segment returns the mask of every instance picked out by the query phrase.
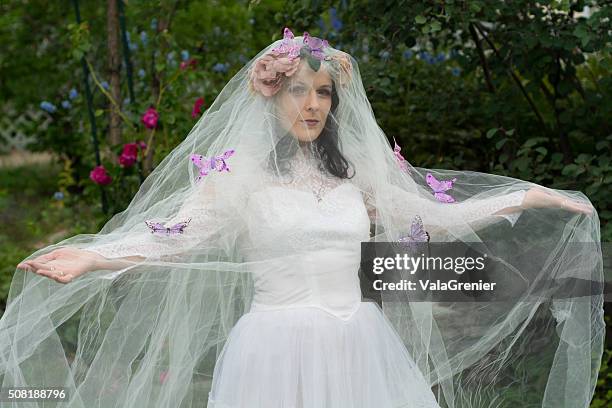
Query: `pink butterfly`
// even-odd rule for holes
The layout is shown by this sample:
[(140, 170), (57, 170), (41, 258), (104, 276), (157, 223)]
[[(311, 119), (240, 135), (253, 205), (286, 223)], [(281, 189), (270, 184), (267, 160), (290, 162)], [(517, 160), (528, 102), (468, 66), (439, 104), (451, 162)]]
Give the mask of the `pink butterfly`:
[(289, 28), (285, 27), (284, 30), (284, 34), (283, 39), (280, 45), (270, 50), (274, 53), (279, 54), (284, 54), (286, 53), (288, 57), (292, 59), (298, 57), (300, 53), (300, 45), (296, 44), (294, 40), (294, 35)]
[(456, 200), (451, 196), (445, 193), (445, 192), (453, 187), (453, 183), (456, 182), (456, 177), (450, 180), (446, 180), (442, 181), (436, 179), (431, 173), (427, 173), (426, 177), (426, 181), (429, 186), (434, 192), (434, 196), (438, 201), (446, 203), (452, 203)]
[(316, 37), (310, 36), (308, 32), (304, 32), (303, 38), (303, 42), (310, 48), (311, 55), (319, 60), (323, 60), (325, 57), (323, 53), (323, 49), (329, 46), (328, 40), (323, 40)]
[(191, 217), (186, 221), (180, 222), (176, 224), (171, 227), (165, 227), (162, 223), (156, 222), (151, 222), (150, 220), (146, 220), (145, 223), (151, 230), (152, 233), (161, 232), (167, 235), (180, 233), (181, 235), (191, 220)]
[(399, 164), (400, 168), (408, 173), (410, 173), (410, 171), (408, 167), (408, 163), (400, 153), (401, 149), (394, 137), (394, 154)]
[(403, 237), (397, 240), (405, 245), (408, 249), (412, 249), (416, 247), (419, 242), (430, 242), (430, 237), (429, 232), (425, 231), (423, 223), (421, 218), (417, 214), (414, 218), (411, 225), (409, 235)]
[(199, 175), (197, 179), (198, 181), (204, 176), (208, 175), (210, 171), (216, 170), (220, 172), (225, 171), (230, 171), (230, 169), (226, 162), (226, 160), (234, 154), (235, 150), (234, 149), (230, 149), (225, 151), (222, 155), (216, 156), (211, 157), (210, 159), (206, 159), (203, 155), (195, 154), (190, 154), (190, 159), (199, 169)]

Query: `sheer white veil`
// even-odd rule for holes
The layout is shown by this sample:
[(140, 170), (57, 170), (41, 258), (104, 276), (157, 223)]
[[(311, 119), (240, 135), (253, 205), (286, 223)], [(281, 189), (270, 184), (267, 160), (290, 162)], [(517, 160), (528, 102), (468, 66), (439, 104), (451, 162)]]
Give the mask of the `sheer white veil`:
[[(413, 167), (401, 154), (407, 155), (409, 144), (399, 154), (378, 125), (364, 88), (357, 63), (350, 55), (308, 35), (275, 41), (257, 54), (230, 81), (186, 137), (150, 174), (126, 209), (112, 217), (97, 234), (79, 234), (37, 251), (26, 259), (32, 259), (60, 248), (84, 248), (112, 259), (131, 257), (120, 270), (96, 270), (64, 284), (16, 268), (6, 310), (0, 322), (0, 374), (3, 387), (67, 387), (70, 407), (195, 407), (205, 400), (216, 360), (232, 327), (249, 309), (256, 290), (253, 273), (280, 259), (299, 261), (319, 244), (301, 237), (299, 225), (294, 229), (299, 246), (287, 251), (292, 239), (261, 243), (252, 227), (254, 199), (284, 186), (317, 194), (311, 186), (324, 186), (322, 200), (344, 183), (363, 197), (364, 207), (356, 213), (371, 220), (370, 230), (365, 232), (363, 242), (394, 242), (406, 235), (419, 215), (432, 243), (457, 242), (480, 244), (499, 266), (487, 278), (506, 282), (514, 297), (501, 301), (420, 301), (407, 291), (375, 291), (366, 270), (361, 271), (363, 297), (376, 302), (411, 354), (443, 407), (484, 407), (514, 404), (548, 407), (587, 407), (593, 394), (603, 350), (604, 327), (601, 291), (596, 289), (580, 296), (559, 295), (555, 290), (564, 278), (603, 282), (598, 215), (573, 214), (560, 208), (520, 210), (525, 192), (534, 187), (575, 200), (589, 201), (582, 192), (554, 190), (516, 179), (489, 174)], [(328, 73), (332, 80), (331, 105), (322, 136), (313, 142), (300, 141), (282, 125), (286, 112), (300, 112), (299, 106), (286, 106), (301, 97), (282, 99), (301, 69)], [(428, 172), (437, 180), (457, 179), (446, 193), (454, 198), (452, 204), (437, 198), (427, 182)], [(297, 160), (316, 160), (322, 173), (304, 173), (298, 181), (285, 175)], [(183, 231), (174, 233), (152, 232), (154, 222)], [(514, 213), (498, 214), (503, 208), (519, 208)], [(277, 211), (273, 199), (265, 211)], [(207, 159), (218, 158), (207, 171)]]

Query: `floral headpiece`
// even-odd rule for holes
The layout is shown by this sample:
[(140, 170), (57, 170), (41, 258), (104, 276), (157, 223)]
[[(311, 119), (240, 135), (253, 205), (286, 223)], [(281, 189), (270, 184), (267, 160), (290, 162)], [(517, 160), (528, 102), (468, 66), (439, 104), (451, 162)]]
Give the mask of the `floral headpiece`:
[(250, 86), (253, 91), (258, 92), (267, 97), (272, 96), (280, 90), (283, 79), (292, 76), (297, 70), (301, 59), (305, 58), (309, 65), (315, 72), (319, 70), (322, 61), (335, 61), (338, 65), (340, 72), (339, 79), (340, 85), (346, 84), (350, 78), (352, 67), (348, 53), (338, 52), (331, 55), (325, 55), (324, 51), (330, 44), (325, 40), (311, 36), (308, 32), (304, 32), (303, 39), (303, 45), (297, 42), (294, 35), (289, 28), (285, 28), (283, 39), (280, 45), (274, 48), (256, 61), (251, 71)]

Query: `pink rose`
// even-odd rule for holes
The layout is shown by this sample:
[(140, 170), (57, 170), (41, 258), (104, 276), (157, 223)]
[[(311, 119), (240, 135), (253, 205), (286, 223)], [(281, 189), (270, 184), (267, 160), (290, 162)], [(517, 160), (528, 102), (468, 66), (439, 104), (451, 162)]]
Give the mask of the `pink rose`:
[(299, 57), (293, 58), (276, 54), (272, 52), (265, 55), (256, 61), (251, 72), (251, 82), (250, 80), (251, 89), (262, 94), (267, 97), (274, 95), (279, 91), (284, 78), (292, 76), (298, 69), (300, 61)]
[(136, 143), (128, 143), (124, 145), (123, 150), (119, 158), (119, 164), (123, 167), (129, 167), (133, 165), (137, 160), (139, 145)]
[(90, 179), (95, 183), (101, 185), (107, 185), (111, 183), (112, 182), (112, 178), (111, 177), (107, 172), (103, 165), (99, 165), (101, 166), (96, 166), (90, 173)]
[(119, 162), (120, 166), (125, 167), (129, 167), (133, 165), (137, 161), (139, 149), (143, 152), (146, 147), (146, 144), (143, 140), (138, 142), (128, 143), (124, 145), (123, 150), (119, 158)]
[(201, 109), (204, 104), (204, 98), (200, 97), (195, 101), (192, 111), (192, 118), (194, 118), (198, 117), (201, 113)]
[(137, 159), (136, 156), (131, 156), (123, 154), (122, 153), (119, 157), (119, 163), (121, 167), (130, 167), (135, 163)]
[(141, 119), (142, 123), (144, 124), (146, 128), (151, 129), (153, 129), (157, 127), (158, 119), (159, 119), (159, 115), (155, 108), (151, 107), (147, 109), (147, 110), (143, 115)]

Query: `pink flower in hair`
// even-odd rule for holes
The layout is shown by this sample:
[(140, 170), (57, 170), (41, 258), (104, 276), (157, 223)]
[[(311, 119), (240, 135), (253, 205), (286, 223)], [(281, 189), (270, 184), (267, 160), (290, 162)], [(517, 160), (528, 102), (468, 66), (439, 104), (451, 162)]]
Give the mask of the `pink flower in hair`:
[(254, 65), (251, 75), (251, 85), (253, 90), (260, 92), (265, 96), (269, 97), (275, 94), (280, 90), (282, 81), (284, 77), (289, 77), (295, 73), (299, 67), (300, 59), (287, 57), (268, 53), (259, 59)]

